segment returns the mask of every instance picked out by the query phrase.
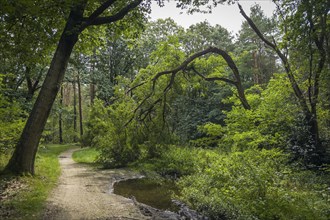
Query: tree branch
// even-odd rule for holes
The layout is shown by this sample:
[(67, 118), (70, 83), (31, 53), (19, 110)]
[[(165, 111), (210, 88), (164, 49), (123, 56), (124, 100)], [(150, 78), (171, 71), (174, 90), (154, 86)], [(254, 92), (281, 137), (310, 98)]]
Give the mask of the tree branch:
[(91, 19), (88, 18), (86, 22), (83, 24), (81, 28), (82, 30), (92, 25), (98, 25), (109, 24), (117, 21), (122, 19), (126, 15), (135, 8), (139, 6), (142, 1), (143, 0), (136, 0), (131, 3), (127, 5), (115, 14), (110, 16), (100, 17), (99, 16), (101, 11), (101, 13), (108, 7), (104, 8), (104, 7), (108, 5), (110, 5), (115, 1), (108, 1), (106, 2), (102, 5), (94, 12), (93, 12), (91, 16), (93, 15), (93, 18)]
[[(229, 80), (221, 77), (207, 78), (200, 74), (197, 75), (201, 76), (204, 80), (210, 81), (221, 80), (234, 85), (236, 87), (242, 104), (245, 109), (249, 109), (251, 108), (245, 96), (244, 89), (242, 85), (241, 86), (241, 81), (239, 71), (235, 63), (229, 54), (223, 50), (215, 47), (210, 47), (202, 51), (196, 53), (186, 59), (181, 65), (174, 69), (157, 73), (155, 77), (152, 79), (153, 83), (153, 91), (155, 88), (155, 84), (158, 78), (163, 75), (172, 74), (171, 81), (171, 82), (174, 81), (174, 77), (179, 71), (183, 71), (187, 70), (188, 65), (194, 61), (196, 59), (200, 57), (210, 53), (214, 53), (222, 56), (225, 61), (232, 71), (235, 79), (235, 81)], [(165, 88), (164, 92), (168, 92), (166, 91), (171, 87), (172, 83), (171, 83)]]
[(172, 70), (165, 71), (157, 73), (155, 77), (151, 80), (153, 81), (157, 81), (158, 78), (163, 75), (170, 74), (175, 74), (180, 71), (184, 71), (190, 63), (194, 61), (196, 59), (210, 53), (215, 53), (222, 56), (225, 60), (233, 72), (236, 79), (236, 80), (240, 80), (239, 73), (238, 69), (231, 57), (224, 51), (221, 49), (214, 47), (210, 47), (202, 51), (196, 53), (186, 59), (181, 65), (176, 68)]
[(281, 60), (283, 64), (290, 82), (293, 89), (296, 97), (297, 97), (298, 101), (306, 115), (310, 115), (310, 111), (304, 96), (298, 84), (297, 83), (295, 78), (291, 70), (291, 68), (289, 62), (287, 58), (281, 51), (277, 46), (276, 43), (274, 44), (267, 40), (257, 27), (252, 20), (248, 17), (240, 4), (238, 4), (239, 9), (241, 14), (245, 18), (249, 25), (261, 40), (273, 49), (277, 54)]
[[(330, 9), (327, 9), (326, 13), (322, 16), (319, 22), (321, 27), (321, 31), (318, 34), (315, 28), (311, 13), (310, 12), (307, 18), (309, 22), (311, 27), (310, 28), (312, 33), (312, 39), (314, 42), (318, 50), (320, 56), (319, 59), (317, 67), (315, 71), (314, 78), (314, 84), (313, 88), (312, 95), (309, 94), (312, 113), (316, 114), (316, 106), (318, 101), (319, 91), (319, 79), (324, 67), (326, 60), (326, 51), (324, 47), (324, 42), (326, 34), (326, 27), (327, 15)], [(311, 56), (311, 63), (313, 60), (313, 56)], [(312, 70), (312, 66), (310, 63), (310, 67)], [(313, 54), (311, 51), (311, 55)]]
[(275, 49), (276, 49), (276, 48), (275, 44), (274, 44), (267, 40), (257, 27), (254, 23), (251, 18), (248, 17), (240, 4), (238, 2), (238, 5), (240, 12), (242, 15), (246, 20), (250, 26), (262, 41), (272, 48)]
[(195, 69), (195, 67), (190, 68), (194, 71), (194, 73), (198, 75), (206, 81), (222, 81), (236, 86), (237, 83), (234, 81), (230, 80), (226, 78), (220, 77), (206, 77)]
[[(134, 111), (134, 115), (140, 107), (154, 94), (156, 83), (160, 76), (171, 74), (171, 78), (169, 82), (163, 91), (164, 99), (166, 101), (166, 94), (171, 88), (175, 81), (176, 74), (180, 71), (193, 70), (195, 74), (199, 75), (202, 78), (207, 81), (214, 81), (219, 80), (231, 84), (235, 86), (237, 90), (238, 96), (244, 108), (248, 110), (251, 108), (245, 96), (244, 89), (242, 85), (241, 86), (241, 81), (239, 71), (235, 63), (229, 54), (227, 54), (224, 50), (214, 47), (210, 47), (202, 51), (196, 53), (186, 59), (181, 65), (174, 69), (160, 72), (155, 75), (151, 80), (153, 84), (152, 85), (152, 90), (139, 104)], [(196, 59), (210, 53), (214, 53), (222, 56), (228, 65), (231, 69), (234, 75), (236, 81), (232, 80), (222, 77), (206, 77), (200, 73), (193, 67), (189, 67), (187, 66)], [(142, 112), (142, 114), (149, 114), (154, 107), (158, 102), (163, 101), (163, 99), (158, 98), (147, 110)], [(143, 85), (149, 81), (145, 81), (127, 90), (126, 94), (130, 92), (138, 87)], [(133, 120), (134, 116), (124, 125), (126, 126)], [(165, 106), (163, 110), (165, 110)]]
[(90, 23), (89, 24), (95, 20), (93, 19), (95, 19), (99, 16), (108, 8), (118, 0), (109, 0), (105, 2), (99, 7), (87, 18), (86, 23)]
[(133, 86), (133, 87), (128, 89), (125, 93), (128, 94), (138, 87), (139, 87), (145, 84), (146, 83), (148, 82), (146, 81), (144, 81), (142, 82), (137, 85)]

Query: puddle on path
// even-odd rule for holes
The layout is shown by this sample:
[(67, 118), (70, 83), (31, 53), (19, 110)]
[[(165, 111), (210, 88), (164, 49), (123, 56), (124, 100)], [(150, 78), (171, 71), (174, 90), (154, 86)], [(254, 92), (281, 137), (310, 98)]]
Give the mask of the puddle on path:
[(146, 204), (155, 208), (163, 210), (178, 211), (178, 207), (172, 203), (171, 198), (173, 194), (179, 192), (172, 181), (162, 181), (160, 182), (156, 180), (152, 179), (144, 178), (139, 179), (131, 179), (123, 181), (118, 182), (114, 184), (114, 193), (128, 198), (134, 196), (138, 202)]

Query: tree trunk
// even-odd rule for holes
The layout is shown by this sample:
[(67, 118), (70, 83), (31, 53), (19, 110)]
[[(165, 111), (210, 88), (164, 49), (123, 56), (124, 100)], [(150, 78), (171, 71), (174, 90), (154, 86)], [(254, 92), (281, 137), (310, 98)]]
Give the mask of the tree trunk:
[(61, 86), (60, 93), (60, 102), (59, 117), (59, 143), (62, 144), (63, 142), (63, 138), (62, 133), (63, 135), (62, 128), (62, 117), (63, 101), (63, 86)]
[(82, 105), (81, 90), (81, 86), (79, 72), (77, 76), (78, 93), (78, 97), (79, 111), (79, 118), (80, 134), (80, 138), (82, 138), (83, 134), (83, 126), (82, 117), (83, 119), (82, 114)]
[(74, 101), (73, 106), (73, 118), (74, 134), (74, 142), (77, 142), (77, 104), (76, 89), (75, 76), (72, 85), (73, 83), (73, 103)]
[(91, 72), (90, 77), (91, 75), (90, 91), (90, 105), (93, 106), (95, 97), (95, 82), (94, 78), (95, 64), (96, 54), (95, 49), (94, 49), (92, 61), (92, 65)]
[(254, 80), (254, 84), (259, 84), (257, 85), (261, 84), (261, 82), (259, 73), (260, 69), (259, 71), (258, 58), (258, 54), (257, 50), (256, 50), (252, 52), (253, 59), (253, 63), (254, 67), (253, 65), (254, 78), (253, 76)]
[(312, 113), (308, 116), (306, 116), (306, 121), (308, 122), (307, 127), (308, 125), (308, 130), (311, 137), (311, 143), (312, 147), (313, 147), (309, 153), (308, 157), (309, 157), (311, 161), (310, 162), (317, 165), (320, 165), (325, 162), (326, 149), (324, 145), (322, 143), (320, 139), (319, 133), (318, 118), (317, 120), (316, 106), (312, 106)]
[(77, 42), (79, 33), (76, 31), (82, 19), (84, 5), (80, 5), (80, 7), (73, 8), (70, 14), (54, 55), (49, 69), (39, 94), (27, 121), (15, 150), (10, 160), (5, 169), (5, 172), (10, 172), (19, 174), (26, 173), (34, 174), (34, 163), (40, 139), (45, 125), (51, 109), (61, 85), (71, 53), (76, 42)]
[(91, 106), (93, 106), (95, 98), (95, 84), (92, 82), (90, 85), (90, 102)]

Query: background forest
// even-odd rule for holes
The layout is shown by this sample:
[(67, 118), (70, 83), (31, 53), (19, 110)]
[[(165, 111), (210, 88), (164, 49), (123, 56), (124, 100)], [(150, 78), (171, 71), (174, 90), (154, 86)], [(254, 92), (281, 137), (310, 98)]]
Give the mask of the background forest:
[[(137, 13), (115, 24), (99, 27), (93, 27), (83, 32), (70, 58), (65, 77), (44, 129), (40, 145), (51, 143), (68, 143), (79, 142), (84, 146), (94, 148), (98, 153), (98, 162), (107, 168), (136, 167), (147, 172), (156, 172), (162, 177), (175, 179), (181, 193), (177, 198), (212, 219), (330, 219), (329, 164), (330, 142), (330, 87), (329, 42), (330, 36), (329, 5), (328, 1), (299, 1), (283, 0), (275, 1), (279, 7), (272, 18), (266, 17), (258, 4), (252, 6), (250, 16), (241, 11), (246, 19), (236, 37), (220, 25), (212, 26), (206, 21), (193, 25), (186, 29), (178, 25), (170, 18), (149, 22), (147, 17)], [(59, 34), (56, 28), (63, 25), (60, 19), (47, 18), (47, 25), (33, 16), (24, 16), (24, 10), (20, 9), (22, 16), (11, 8), (4, 7), (8, 16), (0, 16), (0, 91), (0, 162), (6, 163), (15, 147), (46, 74)], [(25, 10), (38, 15), (26, 2)]]

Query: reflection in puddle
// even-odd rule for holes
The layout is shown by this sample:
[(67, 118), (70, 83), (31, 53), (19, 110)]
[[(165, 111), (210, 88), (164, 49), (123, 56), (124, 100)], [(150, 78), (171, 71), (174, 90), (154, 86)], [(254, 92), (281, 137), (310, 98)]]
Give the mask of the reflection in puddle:
[(152, 179), (144, 178), (138, 179), (131, 179), (123, 181), (118, 182), (114, 184), (114, 193), (128, 198), (134, 196), (137, 201), (148, 205), (158, 209), (164, 210), (177, 211), (178, 207), (172, 203), (171, 199), (172, 193), (177, 193), (177, 189), (172, 181), (162, 181), (160, 182), (156, 180)]

